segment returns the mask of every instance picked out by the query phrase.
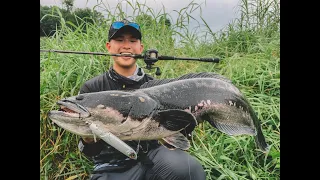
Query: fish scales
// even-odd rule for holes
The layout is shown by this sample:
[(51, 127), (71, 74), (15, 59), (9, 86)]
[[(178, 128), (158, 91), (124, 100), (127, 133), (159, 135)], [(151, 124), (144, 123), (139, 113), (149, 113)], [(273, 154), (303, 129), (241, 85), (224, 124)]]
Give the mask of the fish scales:
[[(148, 89), (141, 89), (139, 90), (156, 100), (166, 109), (173, 108), (178, 108), (180, 109), (187, 108), (190, 106), (197, 106), (199, 103), (204, 102), (206, 106), (209, 99), (211, 103), (224, 104), (228, 105), (232, 106), (234, 104), (238, 106), (238, 108), (241, 104), (245, 111), (247, 111), (245, 103), (239, 91), (233, 86), (218, 79), (200, 78), (196, 78), (194, 79), (188, 79), (181, 81), (172, 82), (169, 84), (165, 84), (147, 88)], [(230, 101), (232, 104), (230, 105)]]

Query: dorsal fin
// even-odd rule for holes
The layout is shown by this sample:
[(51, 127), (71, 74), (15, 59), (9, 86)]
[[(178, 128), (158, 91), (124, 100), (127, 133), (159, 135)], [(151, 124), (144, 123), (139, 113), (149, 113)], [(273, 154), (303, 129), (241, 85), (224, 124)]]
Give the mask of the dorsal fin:
[(219, 74), (211, 72), (202, 72), (200, 73), (191, 73), (183, 75), (177, 78), (164, 79), (154, 80), (149, 81), (145, 83), (141, 86), (140, 85), (140, 89), (145, 88), (151, 87), (164, 84), (171, 82), (176, 81), (187, 79), (200, 78), (214, 78), (222, 80), (229, 83), (232, 83), (231, 80), (230, 80), (223, 76)]
[(177, 81), (177, 79), (170, 78), (172, 79), (158, 79), (149, 81), (140, 86), (140, 89), (144, 88), (153, 87), (159, 85), (165, 84), (170, 82)]
[(177, 79), (180, 80), (185, 79), (200, 78), (214, 78), (222, 80), (229, 83), (233, 83), (229, 79), (219, 74), (212, 72), (202, 72), (200, 73), (191, 73), (183, 75)]

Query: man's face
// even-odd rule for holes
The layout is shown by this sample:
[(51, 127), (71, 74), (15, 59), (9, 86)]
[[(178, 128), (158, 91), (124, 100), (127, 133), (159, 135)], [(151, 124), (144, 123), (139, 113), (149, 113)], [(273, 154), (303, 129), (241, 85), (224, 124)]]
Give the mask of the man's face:
[[(140, 40), (132, 36), (132, 34), (128, 33), (124, 33), (119, 36), (112, 39), (108, 42), (106, 44), (107, 49), (110, 54), (120, 54), (124, 53), (137, 54), (141, 54), (143, 51), (143, 45), (142, 45)], [(136, 60), (134, 58), (130, 57), (120, 57), (112, 56), (114, 60), (115, 65), (116, 65), (123, 68), (129, 68), (135, 66), (135, 64)]]

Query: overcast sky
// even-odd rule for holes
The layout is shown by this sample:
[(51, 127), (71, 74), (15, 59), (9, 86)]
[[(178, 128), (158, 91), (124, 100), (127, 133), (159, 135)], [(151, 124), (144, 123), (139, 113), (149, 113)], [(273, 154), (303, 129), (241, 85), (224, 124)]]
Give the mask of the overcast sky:
[[(237, 13), (238, 5), (239, 0), (195, 0), (192, 2), (196, 3), (201, 4), (202, 10), (202, 16), (213, 32), (217, 32), (224, 27), (235, 18), (237, 17)], [(165, 11), (170, 14), (174, 21), (178, 15), (174, 10), (179, 10), (188, 5), (192, 0), (130, 0), (131, 3), (137, 1), (140, 3), (145, 4), (156, 12), (158, 12), (163, 9), (163, 5), (165, 7)], [(91, 8), (97, 4), (97, 2), (101, 2), (101, 0), (74, 0), (74, 7), (79, 8), (83, 8), (87, 7)], [(111, 9), (114, 9), (116, 5), (121, 1), (123, 5), (123, 11), (127, 10), (126, 9), (126, 1), (116, 0), (102, 0), (103, 4), (108, 4)], [(40, 4), (48, 6), (56, 5), (61, 7), (62, 0), (40, 0)], [(200, 11), (196, 10), (190, 15), (197, 19), (201, 23), (200, 15)], [(197, 26), (195, 21), (193, 21), (190, 26), (192, 27)], [(128, 14), (130, 14), (129, 7)]]

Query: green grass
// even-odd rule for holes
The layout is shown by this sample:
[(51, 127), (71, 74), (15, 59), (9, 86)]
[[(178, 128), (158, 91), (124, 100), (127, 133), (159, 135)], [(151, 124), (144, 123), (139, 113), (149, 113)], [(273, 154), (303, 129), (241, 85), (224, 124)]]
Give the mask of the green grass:
[[(220, 132), (205, 123), (197, 127), (194, 134), (191, 148), (189, 152), (200, 160), (204, 167), (207, 174), (207, 179), (280, 179), (280, 56), (279, 1), (243, 1), (238, 5), (241, 16), (219, 32), (213, 34), (203, 18), (198, 29), (207, 34), (205, 38), (197, 36), (197, 32), (186, 29), (189, 20), (193, 20), (188, 13), (201, 8), (199, 4), (193, 3), (176, 11), (180, 13), (178, 19), (173, 19), (166, 13), (164, 7), (161, 12), (155, 12), (144, 4), (129, 2), (136, 15), (143, 15), (148, 14), (152, 17), (147, 24), (145, 19), (132, 19), (142, 23), (143, 43), (146, 49), (156, 48), (160, 54), (181, 57), (221, 57), (221, 62), (217, 64), (194, 61), (159, 61), (155, 64), (161, 68), (162, 73), (158, 78), (170, 78), (193, 72), (217, 72), (231, 79), (234, 84), (243, 92), (252, 105), (262, 123), (262, 129), (267, 141), (271, 146), (270, 152), (265, 154), (257, 149), (252, 136), (243, 136), (231, 137)], [(91, 171), (92, 163), (77, 148), (79, 137), (67, 132), (53, 124), (47, 117), (48, 111), (58, 108), (55, 103), (58, 99), (77, 94), (81, 84), (90, 78), (107, 71), (112, 64), (110, 57), (100, 56), (51, 53), (40, 53), (40, 60), (40, 175), (41, 179), (86, 179)], [(108, 17), (104, 25), (89, 25), (81, 24), (75, 32), (65, 26), (52, 37), (40, 39), (40, 48), (79, 51), (106, 52), (107, 31), (110, 21), (120, 16), (125, 16), (124, 11), (119, 7), (117, 11), (113, 12), (106, 10)], [(159, 24), (159, 20), (164, 15), (171, 20), (171, 28)], [(145, 66), (143, 60), (138, 60), (139, 66)], [(150, 71), (144, 70), (155, 76), (155, 69)], [(86, 33), (82, 33), (81, 28), (87, 28)], [(179, 37), (180, 41), (176, 44), (175, 37)], [(158, 23), (157, 27), (153, 26)]]

